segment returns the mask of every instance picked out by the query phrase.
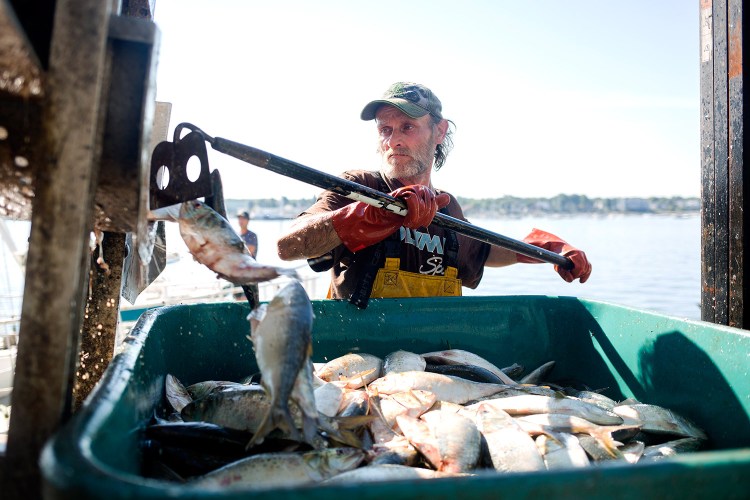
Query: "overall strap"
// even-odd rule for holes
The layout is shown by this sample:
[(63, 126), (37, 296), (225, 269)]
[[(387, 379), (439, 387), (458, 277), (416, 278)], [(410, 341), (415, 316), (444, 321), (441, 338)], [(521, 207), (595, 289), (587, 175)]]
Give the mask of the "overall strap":
[[(459, 243), (457, 233), (449, 229), (446, 229), (445, 236), (446, 240), (445, 247), (445, 256), (444, 267), (446, 268), (451, 267), (458, 268), (458, 259)], [(445, 207), (438, 210), (445, 215), (449, 215)]]
[[(366, 250), (356, 253), (354, 258), (367, 259), (363, 267), (364, 271), (353, 292), (348, 301), (361, 309), (366, 309), (377, 274), (384, 265), (386, 258), (399, 259), (401, 255), (400, 229), (384, 240)], [(457, 269), (459, 244), (457, 234), (451, 230), (445, 230), (445, 254), (444, 266), (446, 270), (446, 275), (451, 275), (455, 278)], [(387, 187), (380, 176), (381, 191), (385, 191)], [(449, 215), (445, 207), (440, 209), (441, 214)], [(448, 268), (453, 268), (452, 273)]]
[[(397, 252), (399, 247), (399, 231), (396, 231), (392, 236), (370, 247), (354, 254), (354, 260), (366, 259), (363, 269), (363, 273), (356, 285), (354, 291), (348, 301), (361, 309), (366, 309), (372, 291), (372, 287), (379, 269), (382, 267), (386, 256), (386, 250), (393, 251), (393, 243), (386, 245), (386, 241), (392, 241), (395, 235), (395, 247)], [(382, 192), (387, 192), (388, 188), (379, 171), (375, 173), (378, 181), (378, 189)]]

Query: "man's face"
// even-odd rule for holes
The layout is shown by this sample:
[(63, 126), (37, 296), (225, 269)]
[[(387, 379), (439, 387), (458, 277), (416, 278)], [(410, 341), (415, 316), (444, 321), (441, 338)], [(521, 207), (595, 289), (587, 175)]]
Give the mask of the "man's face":
[(412, 118), (393, 106), (383, 104), (377, 112), (375, 120), (379, 135), (378, 151), (381, 155), (382, 170), (390, 177), (397, 178), (410, 178), (429, 172), (432, 166), (436, 147), (442, 140), (445, 134), (440, 125), (435, 126), (429, 114), (419, 118)]
[(238, 223), (241, 229), (243, 229), (247, 228), (248, 223), (248, 219), (244, 217), (240, 216), (238, 218)]

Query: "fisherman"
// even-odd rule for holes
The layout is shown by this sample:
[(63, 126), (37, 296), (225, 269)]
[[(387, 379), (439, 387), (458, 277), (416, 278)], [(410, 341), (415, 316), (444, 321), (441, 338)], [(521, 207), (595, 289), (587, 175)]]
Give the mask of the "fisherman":
[[(453, 122), (443, 117), (441, 102), (431, 90), (421, 84), (401, 82), (392, 85), (381, 98), (368, 103), (360, 113), (364, 121), (374, 120), (378, 131), (378, 152), (381, 156), (380, 171), (351, 170), (343, 173), (344, 178), (402, 199), (407, 205), (408, 215), (402, 216), (362, 202), (356, 202), (331, 191), (324, 191), (313, 205), (300, 215), (287, 233), (277, 241), (278, 253), (282, 260), (307, 259), (315, 271), (331, 270), (332, 281), (328, 293), (329, 298), (347, 299), (363, 309), (370, 297), (460, 296), (462, 286), (476, 289), (482, 277), (484, 266), (500, 267), (518, 263), (537, 263), (541, 261), (460, 234), (431, 223), (437, 211), (462, 220), (466, 220), (456, 198), (444, 191), (434, 189), (431, 180), (432, 166), (437, 171), (443, 166), (452, 147)], [(592, 268), (584, 253), (553, 234), (535, 228), (523, 241), (567, 257), (575, 264), (570, 271), (555, 265), (555, 270), (568, 283), (578, 278), (582, 284), (588, 279)]]
[(256, 258), (257, 254), (258, 239), (256, 233), (248, 229), (248, 225), (250, 218), (249, 212), (241, 210), (237, 215), (238, 223), (240, 230), (240, 235), (248, 250), (253, 258)]

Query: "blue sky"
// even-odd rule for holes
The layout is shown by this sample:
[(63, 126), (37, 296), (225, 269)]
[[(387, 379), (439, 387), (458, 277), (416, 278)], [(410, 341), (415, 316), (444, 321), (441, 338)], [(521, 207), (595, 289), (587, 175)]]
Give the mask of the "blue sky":
[[(378, 168), (374, 123), (359, 120), (360, 109), (396, 81), (417, 81), (430, 87), (443, 102), (444, 116), (456, 122), (455, 147), (443, 169), (432, 177), (435, 185), (462, 197), (553, 196), (561, 193), (594, 196), (696, 196), (700, 195), (698, 2), (685, 0), (573, 1), (354, 1), (156, 0), (155, 19), (161, 33), (156, 99), (173, 103), (171, 127), (184, 120), (196, 124), (210, 134), (247, 144), (334, 175), (349, 168)], [(210, 167), (220, 169), (227, 198), (313, 197), (320, 189), (271, 173), (210, 150)]]

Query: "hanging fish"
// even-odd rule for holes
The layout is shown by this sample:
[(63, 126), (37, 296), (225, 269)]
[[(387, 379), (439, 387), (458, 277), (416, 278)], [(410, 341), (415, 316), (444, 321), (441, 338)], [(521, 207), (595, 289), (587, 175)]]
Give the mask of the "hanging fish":
[(207, 205), (198, 200), (181, 203), (178, 220), (180, 233), (190, 252), (196, 260), (218, 274), (218, 276), (236, 285), (245, 285), (270, 280), (283, 275), (298, 278), (295, 270), (260, 264), (250, 254), (241, 238), (233, 229), (227, 220)]

